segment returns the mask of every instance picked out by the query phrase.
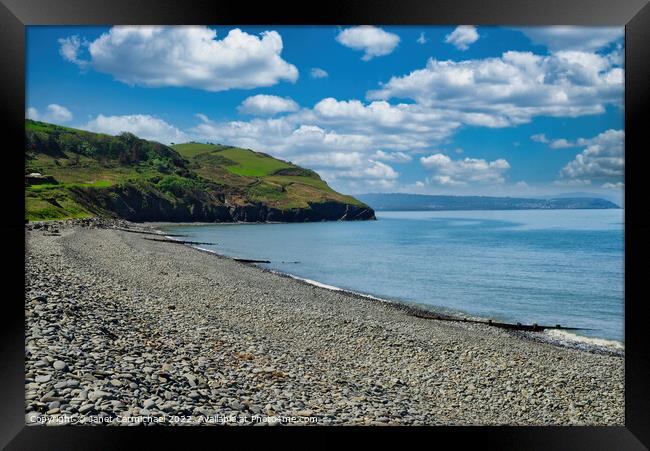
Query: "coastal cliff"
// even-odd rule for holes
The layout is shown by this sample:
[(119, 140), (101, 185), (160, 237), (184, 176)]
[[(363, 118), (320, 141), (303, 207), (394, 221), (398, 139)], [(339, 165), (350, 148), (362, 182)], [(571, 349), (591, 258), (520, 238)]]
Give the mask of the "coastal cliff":
[(30, 221), (90, 217), (111, 217), (137, 221), (198, 222), (294, 222), (348, 220), (374, 220), (374, 209), (356, 199), (333, 190), (316, 172), (253, 150), (217, 144), (193, 142), (169, 146), (141, 139), (129, 133), (113, 136), (88, 132), (41, 122), (26, 120), (25, 179), (26, 219)]
[(243, 205), (229, 202), (229, 195), (221, 199), (209, 195), (183, 196), (171, 199), (153, 189), (145, 190), (129, 185), (107, 189), (75, 188), (70, 189), (75, 198), (90, 211), (99, 215), (107, 211), (112, 216), (136, 222), (156, 221), (175, 222), (306, 222), (348, 220), (375, 220), (374, 212), (371, 208), (339, 202), (330, 202), (310, 203), (307, 208), (292, 208), (286, 209), (274, 208), (260, 202)]

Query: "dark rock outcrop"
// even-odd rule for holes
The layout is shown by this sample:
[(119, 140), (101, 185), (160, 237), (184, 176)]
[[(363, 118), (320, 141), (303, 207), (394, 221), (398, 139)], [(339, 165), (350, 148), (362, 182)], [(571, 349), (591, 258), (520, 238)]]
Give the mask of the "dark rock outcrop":
[(376, 220), (374, 211), (370, 207), (338, 202), (309, 203), (309, 208), (279, 209), (273, 208), (261, 203), (240, 205), (229, 201), (228, 196), (204, 192), (188, 196), (171, 198), (156, 190), (127, 185), (105, 189), (74, 189), (73, 193), (77, 200), (87, 208), (97, 214), (108, 215), (136, 222), (151, 221), (182, 222), (304, 222), (350, 220)]

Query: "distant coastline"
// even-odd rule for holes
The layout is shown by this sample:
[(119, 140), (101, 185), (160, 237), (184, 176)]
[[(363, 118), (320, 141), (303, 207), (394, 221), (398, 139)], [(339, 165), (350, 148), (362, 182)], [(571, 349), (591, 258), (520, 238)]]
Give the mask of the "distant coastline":
[(377, 211), (444, 211), (467, 210), (504, 210), (555, 209), (620, 209), (620, 206), (606, 199), (595, 197), (564, 197), (542, 198), (495, 197), (487, 196), (467, 196), (433, 195), (394, 193), (371, 193), (355, 196), (359, 199)]

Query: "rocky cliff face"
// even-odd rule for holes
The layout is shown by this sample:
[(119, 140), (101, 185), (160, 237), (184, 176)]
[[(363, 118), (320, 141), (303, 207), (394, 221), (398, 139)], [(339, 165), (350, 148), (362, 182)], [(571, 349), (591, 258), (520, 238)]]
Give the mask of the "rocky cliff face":
[(96, 214), (107, 214), (135, 222), (152, 221), (185, 222), (302, 222), (348, 220), (375, 220), (375, 214), (372, 208), (337, 202), (310, 203), (310, 208), (282, 209), (270, 208), (262, 203), (239, 205), (233, 202), (226, 196), (214, 196), (209, 193), (198, 193), (194, 196), (179, 198), (170, 198), (154, 190), (147, 190), (139, 187), (127, 186), (100, 190), (77, 188), (73, 192), (78, 201)]

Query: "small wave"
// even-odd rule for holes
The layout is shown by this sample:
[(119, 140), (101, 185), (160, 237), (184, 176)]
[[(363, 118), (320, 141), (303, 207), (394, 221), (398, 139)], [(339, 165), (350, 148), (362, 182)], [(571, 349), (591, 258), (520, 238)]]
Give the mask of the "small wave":
[(296, 276), (292, 274), (284, 272), (272, 270), (272, 272), (280, 274), (285, 275), (293, 279), (302, 281), (308, 284), (322, 288), (334, 291), (342, 292), (346, 292), (362, 296), (366, 296), (370, 297), (371, 296), (360, 293), (353, 292), (336, 286), (325, 284), (314, 280)]
[(596, 347), (610, 349), (617, 351), (624, 351), (624, 344), (618, 341), (592, 337), (588, 337), (562, 330), (546, 330), (544, 333), (553, 339), (570, 344), (582, 344), (591, 347)]
[(391, 300), (378, 297), (364, 293), (354, 291), (342, 288), (335, 286), (322, 283), (314, 280), (296, 276), (292, 274), (274, 270), (271, 270), (271, 272), (287, 276), (293, 279), (301, 281), (314, 286), (334, 291), (347, 293), (366, 298), (387, 303), (396, 303), (396, 301)]
[(325, 284), (320, 282), (305, 278), (302, 278), (295, 276), (289, 274), (290, 277), (299, 280), (301, 280), (307, 283), (318, 287), (323, 288), (334, 291), (344, 291), (343, 289), (335, 286)]
[(221, 255), (216, 252), (216, 251), (205, 248), (198, 246), (193, 246), (194, 248), (202, 251), (211, 253), (217, 255)]

